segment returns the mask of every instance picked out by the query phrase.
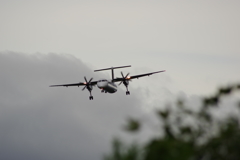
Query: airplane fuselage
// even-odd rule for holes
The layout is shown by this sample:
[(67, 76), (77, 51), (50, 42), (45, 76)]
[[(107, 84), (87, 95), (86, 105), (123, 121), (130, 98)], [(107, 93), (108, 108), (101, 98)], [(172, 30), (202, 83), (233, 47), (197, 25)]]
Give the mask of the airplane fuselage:
[(98, 88), (99, 88), (103, 91), (110, 93), (115, 93), (117, 90), (117, 85), (109, 80), (103, 79), (102, 79), (98, 81), (97, 84)]

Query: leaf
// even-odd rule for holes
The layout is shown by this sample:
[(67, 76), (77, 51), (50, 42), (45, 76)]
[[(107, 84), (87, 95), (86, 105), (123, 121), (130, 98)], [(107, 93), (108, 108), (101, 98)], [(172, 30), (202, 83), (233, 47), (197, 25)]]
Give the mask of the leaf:
[(128, 124), (123, 128), (126, 130), (131, 132), (135, 132), (139, 130), (141, 126), (140, 122), (137, 120), (130, 118), (126, 121), (128, 121)]
[(228, 87), (224, 88), (220, 88), (219, 91), (219, 95), (225, 95), (230, 94), (233, 88), (231, 87)]
[(164, 111), (157, 111), (157, 114), (162, 118), (165, 120), (168, 118), (169, 114), (170, 111), (168, 110)]
[(191, 134), (192, 132), (192, 130), (190, 126), (184, 126), (186, 127), (182, 127), (181, 126), (180, 131), (182, 135), (187, 134)]
[(217, 96), (213, 96), (215, 97), (206, 98), (203, 100), (204, 106), (217, 106), (217, 105), (219, 102), (219, 97)]

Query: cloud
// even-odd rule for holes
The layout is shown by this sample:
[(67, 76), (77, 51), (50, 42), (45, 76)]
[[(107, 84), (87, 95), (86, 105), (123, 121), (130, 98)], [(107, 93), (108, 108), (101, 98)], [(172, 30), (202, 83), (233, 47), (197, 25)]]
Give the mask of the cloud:
[(89, 94), (87, 91), (82, 92), (80, 87), (64, 87), (50, 88), (49, 85), (67, 83), (75, 83), (83, 80), (84, 75), (88, 78), (93, 77), (97, 79), (104, 75), (99, 73), (96, 77), (93, 70), (98, 68), (90, 68), (80, 60), (70, 55), (64, 55), (51, 53), (46, 55), (40, 54), (31, 55), (13, 52), (2, 52), (0, 55), (0, 132), (1, 139), (0, 154), (0, 159), (83, 159), (99, 159), (108, 149), (112, 136), (121, 134), (121, 126), (127, 116), (138, 116), (143, 114), (141, 105), (142, 101), (137, 95), (126, 96), (125, 91), (120, 88), (118, 92), (114, 94), (106, 94), (100, 93), (100, 89), (94, 88), (93, 92), (94, 100), (89, 102), (88, 98)]
[[(84, 160), (93, 159), (100, 159), (102, 155), (108, 151), (112, 137), (120, 135), (128, 139), (121, 129), (121, 125), (125, 124), (126, 117), (136, 117), (153, 124), (158, 122), (152, 110), (157, 107), (166, 107), (166, 102), (174, 103), (179, 98), (185, 100), (190, 107), (196, 107), (200, 106), (200, 96), (196, 95), (189, 95), (185, 92), (172, 90), (169, 83), (166, 87), (160, 86), (154, 86), (159, 82), (154, 79), (148, 79), (153, 85), (138, 87), (130, 87), (131, 93), (130, 97), (125, 95), (125, 89), (122, 85), (115, 94), (102, 94), (96, 86), (93, 90), (94, 101), (88, 101), (89, 93), (86, 91), (82, 92), (80, 87), (61, 87), (51, 88), (48, 86), (54, 84), (75, 83), (83, 80), (84, 75), (88, 78), (92, 77), (96, 80), (107, 76), (104, 72), (94, 73), (93, 70), (99, 68), (93, 68), (89, 67), (79, 59), (71, 55), (50, 53), (51, 54), (28, 54), (13, 52), (0, 52), (0, 144), (0, 159), (60, 159), (79, 159)], [(231, 111), (232, 107), (223, 107), (236, 102), (231, 99), (228, 101), (224, 101), (222, 105), (222, 111), (218, 112), (219, 115)], [(141, 132), (138, 136), (140, 140), (148, 138), (153, 134), (148, 128), (145, 132)], [(164, 84), (171, 80), (166, 77), (160, 83)]]

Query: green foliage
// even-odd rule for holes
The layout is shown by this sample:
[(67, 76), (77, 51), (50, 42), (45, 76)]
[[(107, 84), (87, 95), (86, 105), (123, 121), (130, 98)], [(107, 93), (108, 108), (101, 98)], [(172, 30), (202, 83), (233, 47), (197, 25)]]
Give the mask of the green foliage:
[(211, 105), (212, 106), (217, 106), (217, 105), (219, 102), (219, 97), (218, 96), (214, 96), (214, 97), (205, 98), (204, 101), (204, 106), (206, 106), (206, 107)]
[[(146, 143), (140, 146), (136, 144), (128, 145), (125, 146), (120, 140), (113, 140), (113, 151), (103, 159), (108, 160), (180, 160), (240, 160), (240, 121), (239, 117), (234, 117), (229, 115), (226, 119), (218, 119), (214, 117), (211, 111), (213, 109), (217, 110), (220, 103), (224, 96), (231, 96), (233, 92), (240, 90), (240, 85), (233, 85), (228, 87), (220, 88), (215, 95), (209, 97), (203, 98), (202, 105), (198, 111), (193, 111), (190, 107), (186, 107), (183, 101), (179, 100), (176, 104), (176, 109), (172, 110), (169, 108), (165, 110), (158, 110), (156, 113), (162, 125), (163, 136), (159, 133), (159, 137), (153, 137)], [(125, 126), (125, 130), (132, 132), (137, 132), (142, 124), (137, 120), (130, 118), (127, 125)], [(240, 110), (240, 102), (235, 106)], [(187, 116), (191, 120), (187, 120)], [(193, 123), (186, 123), (190, 121)]]
[(185, 142), (186, 141), (178, 140), (177, 140), (173, 138), (162, 138), (160, 139), (155, 139), (151, 140), (148, 144), (146, 144), (144, 157), (143, 159), (153, 160), (166, 159), (173, 160), (171, 159), (185, 160), (186, 158), (193, 157), (194, 149), (194, 144)]
[(139, 121), (132, 118), (129, 118), (128, 121), (127, 125), (124, 126), (124, 128), (126, 131), (135, 132), (139, 130), (141, 126), (141, 123)]
[(167, 120), (169, 116), (169, 112), (171, 111), (167, 110), (165, 111), (157, 111), (157, 113), (163, 120)]
[(229, 160), (239, 160), (240, 158), (240, 154), (239, 150), (240, 146), (240, 138), (239, 121), (238, 121), (234, 118), (229, 118), (226, 122), (219, 127), (221, 127), (218, 135), (215, 136), (210, 139), (209, 140), (202, 148), (201, 155), (205, 155), (208, 159)]
[(137, 144), (133, 144), (129, 146), (125, 146), (118, 138), (116, 138), (113, 140), (112, 147), (112, 154), (110, 155), (105, 155), (104, 158), (106, 160), (138, 160), (140, 155), (139, 154), (140, 149), (139, 149)]

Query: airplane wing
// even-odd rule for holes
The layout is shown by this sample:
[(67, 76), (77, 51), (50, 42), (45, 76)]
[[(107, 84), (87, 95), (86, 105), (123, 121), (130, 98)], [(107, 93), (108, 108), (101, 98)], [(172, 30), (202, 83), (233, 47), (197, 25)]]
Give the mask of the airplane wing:
[[(61, 86), (65, 87), (72, 86), (83, 86), (87, 84), (86, 82), (79, 82), (81, 83), (68, 84), (54, 85), (49, 86), (52, 87), (57, 87)], [(93, 81), (89, 83), (89, 84), (93, 86), (97, 84), (97, 81)]]
[(143, 74), (131, 76), (127, 76), (126, 78), (122, 77), (124, 78), (116, 78), (115, 77), (114, 82), (123, 81), (125, 79), (129, 80), (137, 78), (137, 79), (141, 77), (147, 76), (151, 76), (150, 75), (162, 72), (165, 72), (165, 70), (161, 71), (154, 72)]

